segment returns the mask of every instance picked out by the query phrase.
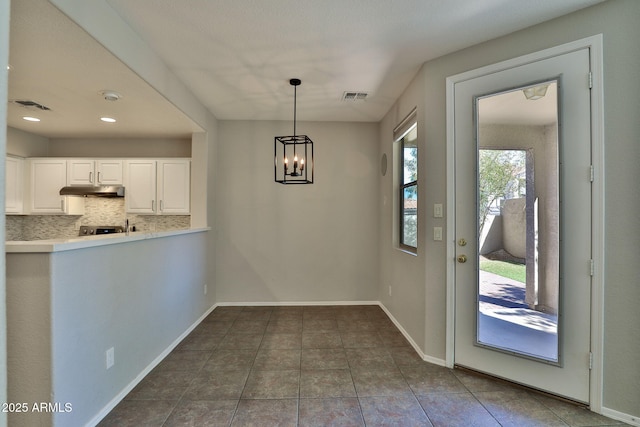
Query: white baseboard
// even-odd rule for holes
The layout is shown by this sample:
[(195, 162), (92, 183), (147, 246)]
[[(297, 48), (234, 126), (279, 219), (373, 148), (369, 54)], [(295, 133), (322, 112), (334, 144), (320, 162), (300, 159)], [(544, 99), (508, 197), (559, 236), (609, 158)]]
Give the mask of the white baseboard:
[(183, 333), (173, 342), (141, 372), (119, 393), (86, 424), (86, 427), (91, 427), (95, 426), (115, 408), (144, 378), (151, 371), (170, 353), (174, 350), (176, 346), (200, 324), (218, 305), (213, 305)]
[(376, 305), (382, 308), (382, 309), (407, 340), (422, 359), (427, 362), (441, 366), (446, 366), (445, 360), (437, 358), (424, 354), (420, 348), (413, 339), (383, 304), (379, 301), (297, 301), (295, 302), (222, 302), (217, 304), (217, 306), (315, 306), (350, 305)]
[(633, 426), (640, 426), (640, 417), (628, 414), (613, 410), (608, 408), (602, 407), (600, 414), (607, 417), (620, 421), (624, 422)]
[(437, 358), (424, 354), (420, 348), (415, 342), (412, 338), (397, 320), (381, 302), (378, 302), (378, 304), (383, 310), (403, 335), (409, 342), (414, 349), (423, 360), (427, 362), (441, 366), (446, 366), (445, 360)]
[(284, 306), (321, 306), (344, 305), (380, 305), (379, 301), (300, 301), (282, 302), (221, 302), (217, 303), (217, 306)]

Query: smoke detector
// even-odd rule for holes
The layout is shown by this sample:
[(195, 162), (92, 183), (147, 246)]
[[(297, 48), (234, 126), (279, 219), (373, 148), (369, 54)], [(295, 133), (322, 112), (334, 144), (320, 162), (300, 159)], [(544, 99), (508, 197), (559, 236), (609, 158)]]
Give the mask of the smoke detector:
[(367, 99), (368, 93), (367, 92), (357, 91), (345, 91), (342, 97), (342, 101), (363, 101)]
[(111, 90), (103, 90), (98, 93), (106, 100), (109, 101), (115, 101), (119, 100), (122, 96), (122, 95), (115, 91)]

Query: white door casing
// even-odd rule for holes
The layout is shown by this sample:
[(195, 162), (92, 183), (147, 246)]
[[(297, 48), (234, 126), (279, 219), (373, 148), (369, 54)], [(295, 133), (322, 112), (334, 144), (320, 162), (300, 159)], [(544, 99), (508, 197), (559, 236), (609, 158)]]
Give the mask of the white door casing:
[[(503, 377), (591, 404), (593, 410), (599, 411), (601, 405), (602, 303), (602, 269), (603, 189), (602, 170), (601, 51), (601, 35), (447, 78), (448, 138), (448, 251), (447, 364), (450, 368), (456, 363), (493, 373)], [(475, 202), (475, 192), (472, 196), (460, 194), (461, 180), (468, 181), (461, 172), (474, 171), (475, 165), (471, 162), (462, 167), (457, 163), (456, 154), (471, 146), (475, 150), (473, 118), (473, 97), (560, 76), (565, 104), (572, 107), (572, 111), (561, 112), (563, 123), (576, 123), (578, 119), (570, 114), (586, 115), (587, 122), (582, 135), (561, 131), (562, 157), (567, 158), (566, 150), (581, 154), (577, 156), (571, 155), (571, 164), (563, 164), (563, 185), (568, 181), (577, 181), (577, 187), (564, 196), (563, 204), (580, 204), (593, 193), (593, 204), (586, 205), (587, 215), (566, 217), (572, 210), (563, 208), (564, 243), (572, 247), (583, 248), (582, 252), (562, 256), (565, 272), (572, 271), (566, 279), (564, 303), (568, 292), (577, 292), (581, 299), (571, 298), (572, 304), (565, 308), (568, 320), (563, 323), (564, 330), (570, 332), (560, 336), (566, 341), (563, 345), (562, 368), (519, 358), (474, 346), (475, 338), (474, 322), (475, 310), (456, 310), (456, 294), (462, 294), (455, 286), (461, 283), (471, 283), (474, 291), (471, 299), (461, 303), (475, 307), (475, 294), (474, 261), (463, 266), (455, 263), (455, 257), (461, 252), (454, 242), (463, 236), (475, 246), (475, 229), (458, 221), (470, 209), (475, 222), (475, 205), (468, 206), (469, 199)], [(592, 71), (593, 90), (573, 98), (572, 91), (582, 85), (589, 88), (588, 68)], [(568, 70), (580, 63), (587, 71), (580, 75)], [(476, 256), (476, 247), (464, 249), (471, 260)], [(595, 169), (593, 190), (589, 182), (590, 165)], [(472, 324), (467, 332), (462, 332), (456, 322)], [(594, 361), (591, 379), (589, 375), (590, 354)], [(593, 241), (582, 239), (584, 227)], [(590, 259), (595, 266), (593, 278), (590, 277)], [(580, 317), (587, 318), (581, 322), (585, 327), (580, 331)], [(575, 218), (588, 217), (581, 223)], [(566, 373), (566, 378), (558, 374), (559, 370)], [(567, 378), (574, 378), (570, 386)]]

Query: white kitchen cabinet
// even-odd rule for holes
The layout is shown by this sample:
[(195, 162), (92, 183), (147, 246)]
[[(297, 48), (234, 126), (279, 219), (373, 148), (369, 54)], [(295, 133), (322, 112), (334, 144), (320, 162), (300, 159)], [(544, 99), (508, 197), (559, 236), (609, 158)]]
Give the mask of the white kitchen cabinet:
[(168, 215), (173, 214), (188, 215), (190, 211), (190, 159), (164, 159), (160, 160), (146, 159), (137, 159), (125, 160), (124, 184), (125, 188), (125, 208), (128, 213), (156, 215)]
[(59, 192), (61, 188), (67, 185), (67, 160), (54, 158), (33, 158), (28, 160), (29, 178), (28, 195), (28, 213), (35, 214), (43, 214), (80, 215), (84, 214), (84, 198), (76, 196), (60, 196)]
[(127, 213), (146, 214), (155, 214), (156, 188), (156, 161), (140, 159), (141, 160), (125, 160), (124, 180), (125, 190), (125, 209)]
[(96, 160), (96, 179), (98, 185), (123, 185), (123, 161), (120, 159), (103, 159), (101, 160)]
[(179, 159), (177, 160), (162, 160), (157, 162), (157, 180), (158, 208), (160, 214), (190, 214), (190, 160)]
[(6, 157), (5, 205), (5, 214), (20, 214), (24, 213), (23, 206), (24, 166), (24, 158), (9, 156)]
[(95, 177), (95, 161), (88, 159), (67, 159), (67, 185), (90, 186), (94, 185)]
[(74, 159), (67, 159), (67, 185), (74, 186), (122, 185), (123, 181), (123, 161), (119, 159), (103, 159), (99, 160), (89, 159)]

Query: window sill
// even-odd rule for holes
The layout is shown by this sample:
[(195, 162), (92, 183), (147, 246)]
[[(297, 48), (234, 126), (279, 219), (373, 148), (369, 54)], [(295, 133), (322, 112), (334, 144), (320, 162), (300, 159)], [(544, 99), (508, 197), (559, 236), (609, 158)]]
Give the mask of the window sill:
[(396, 247), (395, 249), (403, 253), (417, 257), (417, 249), (415, 250), (416, 251), (401, 247)]

